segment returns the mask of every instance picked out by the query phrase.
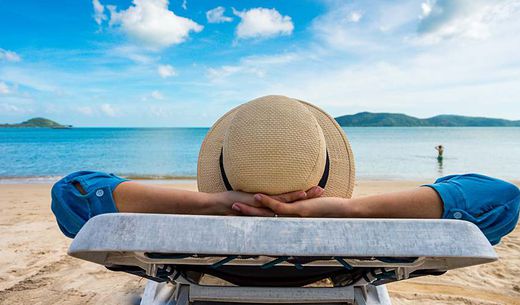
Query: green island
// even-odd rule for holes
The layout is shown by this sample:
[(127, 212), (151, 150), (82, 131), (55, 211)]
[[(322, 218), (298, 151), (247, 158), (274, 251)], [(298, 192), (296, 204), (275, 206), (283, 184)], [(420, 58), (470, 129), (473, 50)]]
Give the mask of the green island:
[(339, 125), (345, 127), (520, 127), (520, 120), (515, 121), (495, 118), (475, 117), (455, 115), (439, 115), (429, 118), (423, 119), (399, 113), (381, 113), (361, 112), (356, 114), (340, 116), (335, 118)]
[[(381, 113), (361, 112), (356, 114), (340, 116), (335, 118), (339, 125), (345, 127), (520, 127), (520, 120), (513, 121), (504, 119), (480, 117), (475, 117), (455, 115), (439, 115), (429, 118), (422, 119), (404, 114), (396, 113)], [(72, 125), (63, 125), (46, 118), (38, 117), (20, 123), (10, 124), (0, 124), (0, 128), (42, 128), (65, 129), (72, 128)]]
[(61, 129), (65, 129), (72, 128), (72, 125), (63, 125), (49, 119), (39, 117), (35, 118), (32, 118), (26, 121), (20, 123), (10, 124), (0, 124), (0, 128), (46, 128)]

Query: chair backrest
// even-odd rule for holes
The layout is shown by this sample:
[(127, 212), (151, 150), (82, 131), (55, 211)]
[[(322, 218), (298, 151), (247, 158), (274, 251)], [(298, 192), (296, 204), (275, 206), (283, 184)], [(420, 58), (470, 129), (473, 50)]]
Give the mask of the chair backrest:
[(451, 269), (491, 262), (497, 259), (496, 253), (485, 237), (476, 226), (468, 222), (456, 220), (352, 219), (328, 219), (201, 216), (117, 213), (97, 216), (88, 221), (75, 238), (68, 251), (71, 256), (104, 265), (111, 269), (124, 271), (160, 281), (170, 279), (175, 272), (198, 274), (212, 274), (239, 285), (251, 285), (300, 286), (320, 278), (335, 276), (341, 279), (345, 285), (364, 276), (368, 282), (385, 282), (429, 274), (439, 274)]

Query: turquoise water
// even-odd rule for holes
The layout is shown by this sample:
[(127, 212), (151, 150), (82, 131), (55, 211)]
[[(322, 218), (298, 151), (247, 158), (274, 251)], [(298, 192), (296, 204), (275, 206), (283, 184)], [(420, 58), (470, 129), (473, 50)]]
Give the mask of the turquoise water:
[[(55, 178), (73, 171), (85, 169), (106, 171), (126, 176), (155, 178), (196, 177), (196, 166), (199, 148), (208, 128), (84, 128), (62, 129), (12, 129), (0, 128), (0, 179), (12, 178), (43, 177)], [(476, 172), (514, 180), (520, 180), (520, 128), (414, 128), (381, 127), (377, 128), (345, 128), (355, 155), (357, 177), (361, 179), (431, 179), (448, 174), (468, 172)], [(438, 144), (445, 145), (445, 156), (442, 162), (438, 162), (434, 148)]]

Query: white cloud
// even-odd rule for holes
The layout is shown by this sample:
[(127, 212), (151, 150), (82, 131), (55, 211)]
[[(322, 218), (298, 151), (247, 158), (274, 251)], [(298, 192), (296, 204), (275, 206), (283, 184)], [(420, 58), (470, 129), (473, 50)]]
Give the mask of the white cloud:
[(111, 14), (110, 25), (115, 26), (119, 26), (124, 33), (148, 47), (154, 49), (159, 49), (184, 42), (188, 37), (191, 32), (200, 32), (203, 27), (190, 19), (178, 16), (172, 11), (168, 9), (169, 0), (133, 0), (133, 5), (125, 10), (117, 11), (116, 6), (107, 6)]
[(421, 18), (428, 16), (431, 13), (433, 4), (432, 1), (428, 0), (422, 3), (421, 4), (422, 15)]
[(187, 0), (183, 0), (182, 5), (181, 3), (181, 7), (185, 10), (187, 10)]
[(8, 85), (4, 82), (1, 82), (0, 80), (0, 94), (9, 94), (11, 91)]
[(348, 21), (356, 23), (360, 21), (362, 19), (363, 15), (360, 11), (354, 11), (350, 13), (347, 18)]
[(107, 17), (104, 12), (105, 9), (103, 5), (101, 4), (99, 0), (92, 0), (92, 3), (94, 11), (94, 15), (93, 15), (95, 22), (99, 25), (101, 25), (103, 21), (107, 20)]
[(2, 114), (10, 115), (15, 114), (19, 115), (22, 114), (30, 114), (34, 112), (34, 111), (31, 107), (27, 107), (27, 105), (20, 106), (12, 104), (13, 103), (0, 103), (0, 110)]
[(107, 104), (107, 103), (105, 104), (101, 104), (100, 107), (100, 111), (104, 114), (110, 117), (114, 117), (118, 116), (118, 112), (111, 104)]
[(206, 12), (206, 16), (208, 23), (219, 23), (230, 22), (234, 19), (232, 18), (224, 15), (225, 11), (225, 7), (220, 6)]
[(238, 65), (233, 66), (229, 65), (225, 65), (218, 68), (207, 68), (207, 77), (214, 81), (219, 81), (225, 78), (235, 74), (243, 72), (250, 73), (254, 74), (260, 77), (263, 76), (263, 73), (257, 69)]
[(426, 2), (422, 4), (422, 14), (420, 22), (418, 26), (419, 43), (428, 44), (434, 44), (445, 40), (456, 39), (466, 39), (481, 40), (489, 38), (497, 26), (509, 19), (516, 18), (520, 12), (520, 2), (512, 0), (495, 1), (477, 0), (464, 0), (458, 1), (438, 0), (435, 2)]
[(206, 72), (207, 77), (213, 81), (217, 82), (222, 81), (226, 78), (237, 74), (244, 75), (252, 75), (257, 78), (261, 78), (265, 76), (267, 71), (270, 69), (302, 59), (300, 55), (292, 53), (286, 53), (288, 54), (283, 54), (268, 56), (250, 56), (241, 59), (238, 65), (226, 65), (216, 68), (208, 68)]
[(164, 98), (163, 94), (159, 91), (155, 90), (149, 95), (153, 98), (157, 100), (163, 100)]
[[(518, 98), (518, 89), (520, 85), (520, 70), (508, 64), (518, 43), (501, 43), (495, 51), (492, 44), (485, 46), (472, 45), (450, 49), (441, 48), (418, 54), (410, 54), (397, 58), (374, 61), (364, 59), (354, 64), (347, 61), (337, 60), (332, 66), (324, 67), (321, 60), (315, 61), (304, 60), (267, 68), (263, 71), (270, 77), (262, 79), (244, 74), (244, 70), (225, 75), (227, 82), (217, 82), (218, 90), (211, 90), (216, 95), (233, 89), (232, 99), (244, 101), (251, 97), (277, 93), (300, 98), (329, 109), (333, 115), (339, 115), (363, 111), (386, 112), (402, 112), (423, 117), (438, 114), (440, 110), (446, 113), (454, 113), (470, 115), (483, 115), (518, 119), (518, 106), (513, 105)], [(484, 54), (488, 54), (489, 61), (485, 62), (477, 60)], [(236, 87), (237, 82), (244, 83), (243, 87)], [(320, 59), (331, 58), (331, 53)], [(219, 70), (223, 73), (229, 71)]]
[[(381, 29), (388, 31), (391, 29), (390, 22), (381, 18), (375, 8), (368, 6), (363, 8), (363, 13), (361, 15), (361, 9), (356, 3), (348, 2), (338, 2), (333, 4), (326, 13), (314, 19), (311, 26), (312, 31), (319, 44), (327, 48), (332, 49), (346, 50), (352, 52), (357, 51), (365, 53), (370, 52), (377, 48), (381, 40), (375, 37), (381, 33)], [(359, 22), (363, 17), (364, 14), (372, 16), (366, 22)], [(391, 13), (392, 9), (387, 7), (384, 12)]]
[(142, 95), (141, 100), (143, 102), (148, 102), (152, 100), (161, 101), (165, 99), (165, 96), (158, 90), (153, 90), (152, 92)]
[[(365, 111), (386, 112), (402, 112), (423, 117), (432, 116), (441, 112), (469, 115), (480, 115), (518, 119), (519, 109), (520, 68), (518, 52), (520, 43), (516, 33), (520, 32), (520, 20), (511, 14), (515, 6), (510, 2), (493, 3), (483, 2), (476, 8), (467, 6), (459, 8), (456, 19), (473, 14), (473, 10), (484, 10), (488, 12), (490, 35), (487, 39), (471, 39), (460, 35), (426, 47), (412, 43), (405, 38), (409, 35), (415, 36), (421, 13), (420, 2), (400, 4), (410, 13), (390, 21), (384, 14), (378, 15), (380, 11), (399, 11), (400, 6), (390, 7), (365, 7), (361, 9), (367, 17), (362, 23), (352, 23), (345, 19), (348, 13), (361, 8), (351, 6), (343, 7), (343, 2), (337, 1), (342, 7), (331, 7), (330, 11), (318, 19), (323, 36), (313, 36), (315, 40), (295, 48), (300, 59), (274, 65), (250, 65), (244, 60), (207, 71), (208, 77), (218, 80), (210, 83), (216, 89), (210, 90), (214, 99), (244, 101), (251, 97), (275, 93), (302, 98), (326, 108), (335, 115)], [(257, 78), (255, 67), (269, 77)], [(379, 25), (390, 25), (387, 32), (380, 32)], [(349, 56), (353, 49), (358, 52), (355, 57)], [(315, 58), (305, 56), (312, 53)]]
[(420, 4), (415, 0), (392, 1), (376, 0), (367, 2), (339, 1), (329, 0), (327, 11), (313, 20), (311, 29), (319, 45), (326, 49), (339, 50), (343, 52), (355, 53), (363, 56), (377, 52), (393, 52), (404, 48), (402, 33), (408, 33), (416, 26), (421, 10)]
[(7, 61), (13, 62), (17, 62), (21, 61), (21, 58), (16, 52), (7, 50), (0, 48), (0, 61), (4, 60)]
[(157, 70), (159, 74), (162, 78), (166, 78), (178, 75), (174, 68), (170, 65), (159, 65)]
[(276, 9), (258, 8), (254, 8), (246, 11), (238, 11), (233, 9), (234, 14), (240, 17), (241, 21), (236, 29), (236, 34), (238, 38), (265, 38), (283, 35), (288, 35), (292, 34), (294, 27), (290, 16), (282, 16)]
[(58, 73), (58, 75), (53, 75), (53, 77), (49, 77), (49, 70), (38, 68), (40, 67), (29, 66), (31, 67), (15, 67), (0, 69), (0, 78), (1, 78), (10, 83), (19, 85), (30, 88), (34, 90), (51, 93), (58, 93), (61, 89), (55, 85), (56, 81), (62, 78), (64, 76)]
[(117, 46), (106, 51), (106, 55), (112, 56), (130, 59), (135, 62), (141, 64), (150, 64), (159, 59), (159, 57), (152, 54), (143, 49), (136, 46), (128, 45), (123, 45), (121, 46)]

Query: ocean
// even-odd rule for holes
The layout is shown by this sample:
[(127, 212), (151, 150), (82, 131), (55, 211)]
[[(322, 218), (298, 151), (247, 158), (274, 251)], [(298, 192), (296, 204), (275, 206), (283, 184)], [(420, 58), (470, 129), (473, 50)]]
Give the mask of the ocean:
[[(61, 129), (18, 129), (0, 128), (0, 183), (29, 182), (46, 182), (78, 170), (99, 170), (135, 178), (162, 179), (189, 179), (196, 176), (198, 150), (209, 128), (83, 128)], [(462, 128), (426, 127), (354, 127), (344, 129), (353, 149), (356, 163), (356, 175), (358, 179), (431, 180), (448, 174), (475, 172), (512, 180), (520, 180), (520, 128), (466, 127)], [(438, 161), (434, 147), (441, 144), (445, 147), (444, 160)]]

